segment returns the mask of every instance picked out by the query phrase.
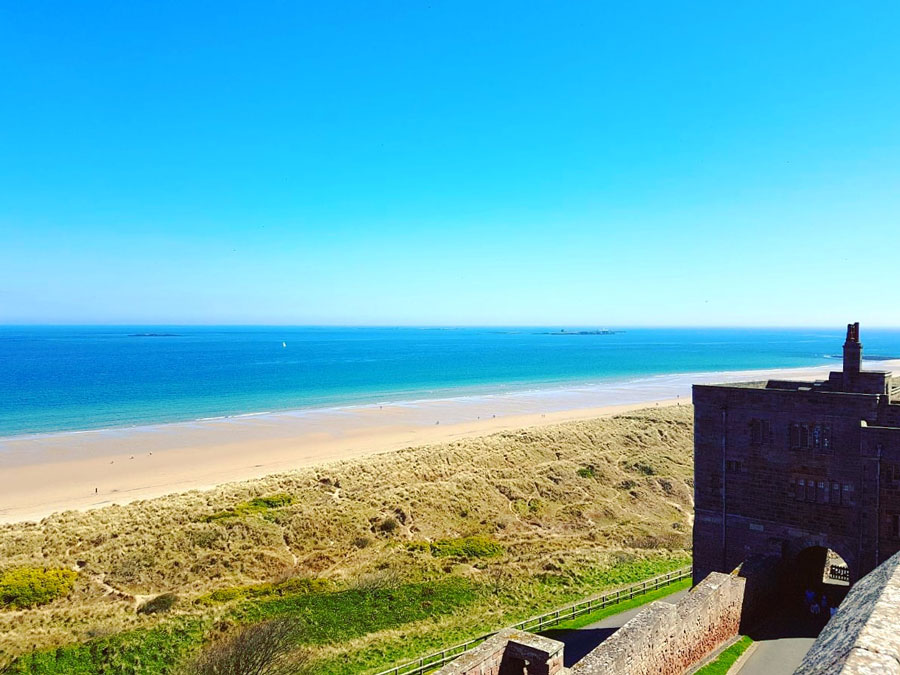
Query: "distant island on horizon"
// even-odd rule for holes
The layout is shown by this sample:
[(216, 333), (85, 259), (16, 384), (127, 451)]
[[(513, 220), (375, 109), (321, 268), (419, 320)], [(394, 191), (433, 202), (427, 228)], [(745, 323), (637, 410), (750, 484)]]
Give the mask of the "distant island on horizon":
[(625, 333), (627, 331), (621, 330), (610, 330), (606, 329), (588, 330), (573, 331), (564, 329), (560, 329), (560, 331), (547, 332), (541, 334), (554, 335), (609, 335), (621, 333)]

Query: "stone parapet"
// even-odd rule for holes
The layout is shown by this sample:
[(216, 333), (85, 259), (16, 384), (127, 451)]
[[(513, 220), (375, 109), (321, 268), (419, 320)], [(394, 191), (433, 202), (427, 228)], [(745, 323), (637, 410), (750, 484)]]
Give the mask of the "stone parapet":
[(451, 663), (440, 669), (435, 675), (521, 675), (526, 672), (530, 675), (563, 675), (563, 643), (548, 638), (517, 630), (508, 629), (499, 632), (477, 647), (467, 652)]

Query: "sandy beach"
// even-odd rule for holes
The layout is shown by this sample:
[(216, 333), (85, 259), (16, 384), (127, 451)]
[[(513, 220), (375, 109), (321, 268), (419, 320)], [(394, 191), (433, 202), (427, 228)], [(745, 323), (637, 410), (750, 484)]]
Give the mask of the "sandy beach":
[[(401, 448), (474, 437), (508, 430), (611, 415), (648, 406), (690, 404), (691, 384), (760, 380), (775, 377), (786, 379), (823, 379), (840, 363), (814, 368), (665, 375), (633, 380), (510, 393), (261, 414), (142, 427), (48, 434), (0, 439), (0, 466), (3, 488), (0, 498), (0, 522), (35, 520), (60, 510), (94, 508), (264, 476), (297, 468)], [(867, 369), (900, 371), (900, 361), (867, 362)]]

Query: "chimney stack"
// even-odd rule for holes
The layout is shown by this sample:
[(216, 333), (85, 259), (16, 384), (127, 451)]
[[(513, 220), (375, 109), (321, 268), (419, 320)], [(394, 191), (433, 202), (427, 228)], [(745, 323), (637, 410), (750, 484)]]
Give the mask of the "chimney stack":
[(859, 374), (861, 370), (862, 350), (862, 345), (859, 340), (859, 322), (851, 324), (848, 324), (846, 340), (843, 346), (843, 370), (845, 382)]

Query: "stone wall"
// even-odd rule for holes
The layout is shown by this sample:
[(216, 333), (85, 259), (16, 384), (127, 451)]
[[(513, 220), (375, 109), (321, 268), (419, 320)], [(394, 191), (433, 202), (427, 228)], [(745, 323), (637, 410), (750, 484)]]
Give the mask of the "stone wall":
[(738, 635), (745, 592), (745, 579), (739, 577), (713, 572), (675, 605), (660, 600), (646, 608), (572, 668), (571, 675), (679, 675), (728, 640)]
[(867, 675), (871, 674), (900, 675), (900, 553), (899, 552), (856, 583), (809, 651), (794, 675)]
[(508, 629), (499, 632), (488, 640), (437, 671), (436, 675), (560, 675), (563, 671), (563, 643), (522, 631)]

